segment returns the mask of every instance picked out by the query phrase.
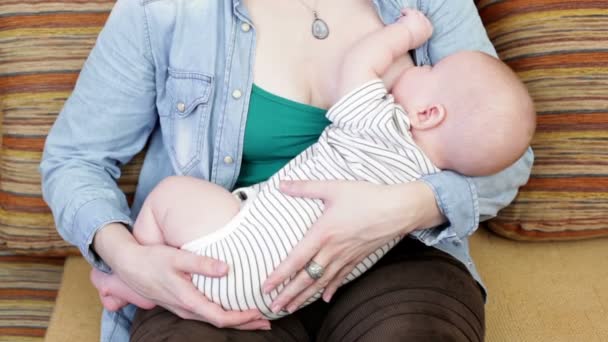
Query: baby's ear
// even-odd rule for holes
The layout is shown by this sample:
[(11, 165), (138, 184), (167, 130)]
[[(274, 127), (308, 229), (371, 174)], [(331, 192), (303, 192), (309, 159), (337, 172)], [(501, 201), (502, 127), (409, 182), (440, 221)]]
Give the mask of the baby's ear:
[(415, 111), (414, 115), (410, 115), (410, 119), (412, 127), (418, 130), (425, 130), (434, 128), (440, 125), (443, 121), (447, 115), (446, 110), (444, 106), (440, 104), (434, 104), (419, 109)]

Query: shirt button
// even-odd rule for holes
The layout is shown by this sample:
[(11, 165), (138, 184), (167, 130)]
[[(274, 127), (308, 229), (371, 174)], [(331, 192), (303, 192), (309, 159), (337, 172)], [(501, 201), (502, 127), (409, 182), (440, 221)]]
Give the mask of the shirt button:
[(177, 104), (177, 107), (176, 105), (178, 111), (182, 113), (185, 111), (186, 107), (184, 103), (182, 102), (181, 102)]
[(451, 243), (455, 246), (458, 247), (462, 245), (462, 242), (459, 240), (455, 240)]
[(232, 164), (234, 161), (232, 157), (230, 156), (225, 156), (224, 159), (224, 163), (228, 164)]
[(245, 23), (241, 24), (241, 29), (243, 32), (247, 32), (250, 31), (251, 27), (248, 23)]
[(242, 92), (238, 89), (237, 89), (232, 92), (232, 96), (234, 99), (238, 99), (241, 98), (242, 94)]

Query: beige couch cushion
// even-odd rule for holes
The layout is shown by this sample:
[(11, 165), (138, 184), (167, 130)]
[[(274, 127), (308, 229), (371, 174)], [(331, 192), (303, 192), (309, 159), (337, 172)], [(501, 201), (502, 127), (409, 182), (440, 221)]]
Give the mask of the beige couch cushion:
[[(544, 244), (524, 243), (507, 240), (481, 229), (472, 238), (473, 255), (490, 292), (486, 315), (487, 327), (486, 342), (570, 342), (574, 341), (597, 342), (608, 341), (608, 262), (608, 239), (602, 239), (574, 242), (553, 242)], [(88, 281), (88, 265), (80, 257), (71, 257), (66, 264), (65, 272), (57, 303), (46, 338), (46, 342), (97, 341), (99, 332), (98, 323), (101, 308), (94, 290)]]
[(81, 257), (69, 257), (66, 261), (61, 285), (49, 326), (46, 333), (45, 341), (72, 342), (99, 341), (100, 323), (102, 308), (95, 290), (89, 281), (89, 273), (91, 269), (88, 263)]
[(482, 276), (489, 289), (489, 297), (486, 314), (487, 328), (487, 341), (547, 342), (598, 341), (608, 341), (608, 238), (584, 241), (552, 242), (543, 244), (511, 241), (499, 237), (484, 230), (479, 230), (472, 238), (472, 253)]

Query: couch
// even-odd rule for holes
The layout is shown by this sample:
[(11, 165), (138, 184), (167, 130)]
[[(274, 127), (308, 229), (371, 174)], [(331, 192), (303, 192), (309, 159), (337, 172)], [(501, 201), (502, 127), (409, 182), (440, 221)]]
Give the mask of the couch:
[[(471, 239), (472, 253), (490, 292), (486, 310), (487, 341), (608, 341), (608, 164), (608, 0), (477, 0), (476, 4), (501, 58), (515, 70), (529, 88), (538, 112), (538, 129), (532, 144), (536, 154), (536, 161), (530, 181), (521, 191), (513, 203), (492, 220), (484, 223)], [(61, 0), (27, 1), (0, 0), (0, 129), (2, 139), (0, 153), (0, 341), (98, 341), (101, 306), (87, 278), (90, 268), (82, 258), (55, 233), (51, 214), (41, 198), (37, 168), (46, 133), (74, 85), (80, 69), (115, 0)], [(138, 156), (123, 171), (119, 184), (129, 196), (133, 195), (142, 158)]]

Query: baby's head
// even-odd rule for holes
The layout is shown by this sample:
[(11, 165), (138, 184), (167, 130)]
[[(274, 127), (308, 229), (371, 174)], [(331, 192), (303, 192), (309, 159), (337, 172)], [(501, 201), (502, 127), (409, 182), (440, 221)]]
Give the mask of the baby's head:
[(524, 85), (506, 65), (497, 59), (483, 53), (467, 51), (457, 53), (447, 57), (433, 67), (428, 66), (411, 68), (403, 73), (392, 88), (392, 93), (398, 103), (405, 109), (411, 122), (411, 132), (414, 140), (439, 168), (453, 170), (466, 175), (475, 176), (493, 174), (514, 163), (525, 151), (530, 142), (535, 129), (535, 114), (532, 101)]

